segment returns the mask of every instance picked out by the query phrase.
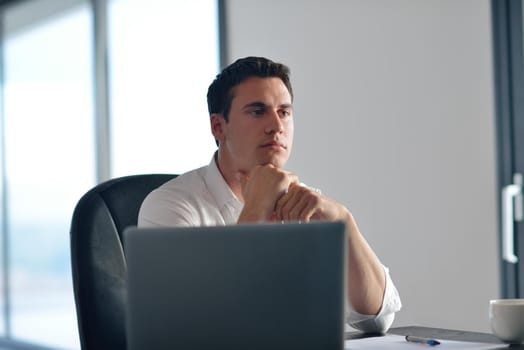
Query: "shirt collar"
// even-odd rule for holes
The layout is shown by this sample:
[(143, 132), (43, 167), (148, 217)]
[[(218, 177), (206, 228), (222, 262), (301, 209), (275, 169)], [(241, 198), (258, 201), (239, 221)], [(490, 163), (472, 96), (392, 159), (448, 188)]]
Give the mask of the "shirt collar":
[(205, 181), (208, 188), (211, 193), (215, 199), (219, 207), (222, 208), (227, 205), (231, 205), (238, 210), (242, 208), (242, 204), (235, 195), (223, 177), (218, 168), (215, 158), (216, 158), (216, 153), (212, 158), (207, 169), (205, 176)]

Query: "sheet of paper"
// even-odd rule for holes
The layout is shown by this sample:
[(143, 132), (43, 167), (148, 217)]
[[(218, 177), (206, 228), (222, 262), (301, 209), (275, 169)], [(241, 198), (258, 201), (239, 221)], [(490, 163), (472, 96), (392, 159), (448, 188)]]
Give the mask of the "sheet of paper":
[(442, 344), (435, 346), (430, 346), (426, 344), (407, 342), (404, 336), (394, 335), (385, 335), (387, 336), (347, 340), (345, 342), (345, 350), (358, 350), (362, 349), (366, 350), (385, 349), (392, 349), (414, 350), (421, 349), (434, 350), (457, 349), (473, 349), (477, 350), (502, 349), (508, 347), (502, 344), (476, 343), (438, 339)]

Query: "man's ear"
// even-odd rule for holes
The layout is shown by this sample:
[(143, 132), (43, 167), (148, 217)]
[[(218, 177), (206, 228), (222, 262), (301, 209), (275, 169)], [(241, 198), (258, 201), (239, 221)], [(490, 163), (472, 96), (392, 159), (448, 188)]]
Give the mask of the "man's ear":
[(210, 121), (211, 131), (215, 139), (216, 140), (220, 143), (222, 143), (224, 139), (224, 131), (226, 122), (222, 114), (220, 113), (212, 113), (210, 117)]

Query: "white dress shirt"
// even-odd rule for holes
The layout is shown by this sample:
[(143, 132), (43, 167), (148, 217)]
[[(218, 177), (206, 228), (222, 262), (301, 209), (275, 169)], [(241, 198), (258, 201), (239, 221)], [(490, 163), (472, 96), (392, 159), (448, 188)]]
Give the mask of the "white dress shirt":
[[(211, 226), (236, 224), (243, 205), (236, 197), (222, 176), (213, 158), (209, 165), (191, 171), (169, 181), (153, 191), (146, 197), (139, 211), (138, 226), (145, 227), (190, 226)], [(399, 295), (391, 279), (388, 269), (384, 267), (386, 278), (385, 292), (381, 309), (377, 315), (361, 315), (348, 305), (347, 321), (350, 326), (368, 333), (383, 333), (387, 331), (393, 322), (395, 312), (401, 309), (401, 303)]]

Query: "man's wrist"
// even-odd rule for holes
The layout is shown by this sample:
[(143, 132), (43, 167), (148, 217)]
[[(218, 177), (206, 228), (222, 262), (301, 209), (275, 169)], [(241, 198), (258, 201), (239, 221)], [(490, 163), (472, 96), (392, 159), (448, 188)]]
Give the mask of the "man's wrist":
[(238, 223), (258, 222), (262, 222), (269, 221), (271, 214), (270, 212), (267, 212), (258, 208), (248, 207), (244, 206), (244, 208), (240, 214), (238, 219)]

